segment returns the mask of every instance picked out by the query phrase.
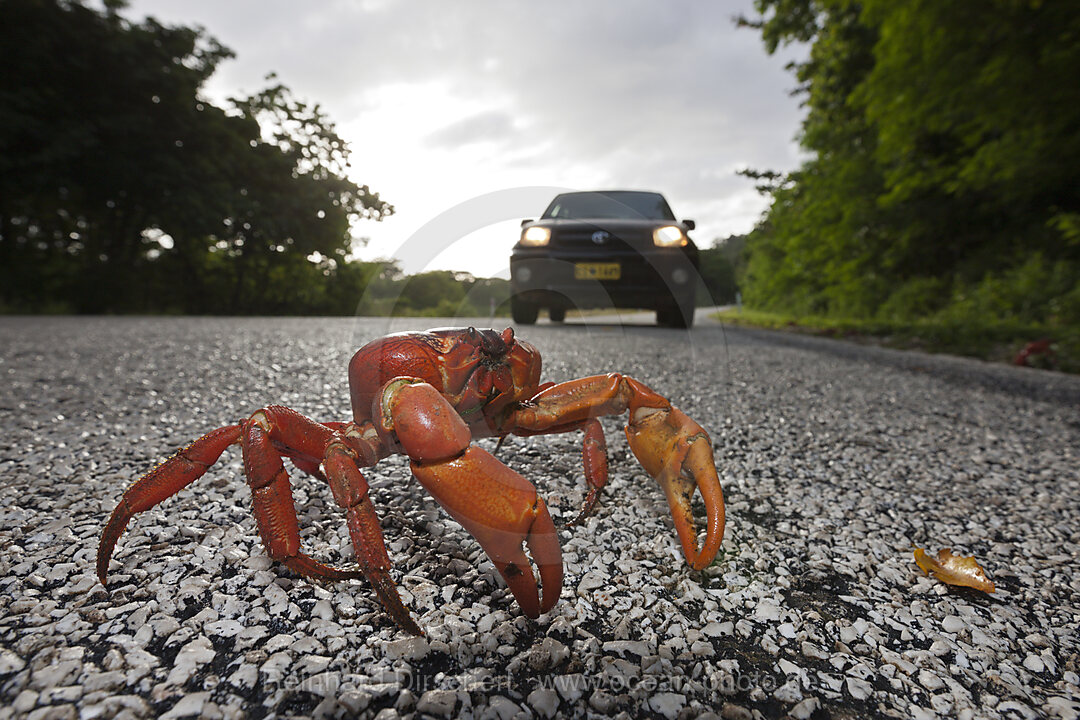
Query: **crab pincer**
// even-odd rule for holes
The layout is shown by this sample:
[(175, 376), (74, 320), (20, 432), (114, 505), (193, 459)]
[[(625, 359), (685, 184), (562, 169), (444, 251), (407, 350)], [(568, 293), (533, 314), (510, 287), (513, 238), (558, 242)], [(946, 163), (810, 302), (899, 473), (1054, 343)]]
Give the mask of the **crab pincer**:
[[(632, 451), (647, 472), (655, 478), (665, 493), (684, 555), (693, 569), (700, 570), (709, 565), (720, 548), (725, 528), (725, 508), (722, 490), (713, 459), (710, 437), (701, 427), (678, 409), (669, 405), (659, 408), (642, 405), (635, 407), (632, 402), (626, 433)], [(705, 540), (699, 550), (691, 502), (696, 489), (700, 491), (707, 515)]]
[[(691, 567), (701, 570), (712, 562), (721, 545), (725, 527), (725, 508), (722, 490), (714, 463), (710, 438), (700, 426), (663, 397), (638, 380), (616, 373), (566, 381), (546, 388), (511, 413), (508, 424), (515, 434), (524, 435), (564, 432), (573, 429), (585, 429), (584, 468), (590, 490), (576, 524), (591, 513), (607, 480), (607, 468), (602, 431), (596, 418), (628, 412), (629, 418), (625, 430), (632, 451), (646, 471), (659, 483), (665, 492), (684, 554)], [(691, 500), (696, 490), (700, 491), (707, 512), (706, 537), (699, 550)]]
[[(439, 504), (478, 541), (504, 579), (525, 614), (532, 619), (551, 609), (557, 601), (561, 590), (563, 569), (561, 549), (555, 527), (545, 504), (531, 483), (485, 450), (472, 445), (469, 428), (446, 399), (431, 385), (413, 378), (398, 378), (386, 383), (377, 401), (376, 426), (381, 434), (391, 434), (409, 456), (412, 473)], [(522, 546), (528, 547), (538, 568), (540, 589)]]

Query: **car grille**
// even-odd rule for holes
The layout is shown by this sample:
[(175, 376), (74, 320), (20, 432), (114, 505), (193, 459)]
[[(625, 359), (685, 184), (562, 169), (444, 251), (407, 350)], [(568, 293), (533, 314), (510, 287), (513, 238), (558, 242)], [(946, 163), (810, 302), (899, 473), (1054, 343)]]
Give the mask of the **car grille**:
[[(550, 243), (555, 246), (589, 248), (599, 250), (607, 249), (616, 250), (639, 249), (649, 248), (653, 245), (651, 231), (631, 230), (609, 231), (594, 227), (578, 229), (561, 228), (554, 231)], [(607, 232), (607, 238), (602, 242), (594, 242), (593, 235), (598, 232)]]

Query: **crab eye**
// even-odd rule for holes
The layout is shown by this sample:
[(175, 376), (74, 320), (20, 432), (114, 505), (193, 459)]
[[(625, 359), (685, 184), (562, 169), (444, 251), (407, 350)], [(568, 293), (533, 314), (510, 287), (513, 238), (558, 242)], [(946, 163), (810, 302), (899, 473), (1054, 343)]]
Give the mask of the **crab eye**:
[(501, 335), (492, 330), (485, 330), (480, 332), (481, 338), (481, 348), (484, 353), (493, 356), (502, 356), (508, 351)]

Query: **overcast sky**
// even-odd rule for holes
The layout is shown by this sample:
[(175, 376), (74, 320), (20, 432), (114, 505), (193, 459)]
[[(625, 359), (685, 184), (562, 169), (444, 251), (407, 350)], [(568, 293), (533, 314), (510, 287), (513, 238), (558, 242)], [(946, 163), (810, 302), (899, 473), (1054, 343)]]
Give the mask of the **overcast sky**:
[(138, 21), (148, 14), (167, 24), (200, 25), (238, 55), (220, 66), (204, 92), (212, 102), (261, 89), (271, 71), (300, 98), (321, 104), (352, 149), (352, 177), (395, 206), (397, 213), (383, 222), (359, 222), (355, 233), (370, 240), (355, 252), (360, 258), (397, 257), (408, 273), (434, 269), (466, 270), (480, 276), (507, 276), (508, 256), (523, 217), (537, 217), (558, 189), (649, 188), (664, 193), (679, 217), (696, 219), (698, 245), (751, 229), (766, 205), (750, 181), (735, 174), (741, 167), (790, 171), (801, 159), (795, 139), (803, 113), (790, 93), (797, 81), (783, 66), (805, 51), (797, 48), (767, 56), (756, 31), (736, 28), (732, 19), (741, 12), (753, 15), (751, 0), (726, 2), (617, 0), (533, 2), (397, 2), (382, 0), (299, 3), (287, 0), (134, 0), (124, 15)]

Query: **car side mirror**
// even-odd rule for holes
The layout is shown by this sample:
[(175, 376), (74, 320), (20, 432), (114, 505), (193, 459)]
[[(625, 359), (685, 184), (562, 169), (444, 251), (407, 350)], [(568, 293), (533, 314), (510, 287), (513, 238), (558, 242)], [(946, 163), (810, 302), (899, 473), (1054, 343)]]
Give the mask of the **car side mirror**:
[(683, 219), (682, 224), (689, 230), (693, 230), (696, 228), (696, 224), (694, 220), (690, 219)]
[(523, 219), (521, 222), (521, 226), (523, 227), (528, 224), (533, 222), (533, 220), (531, 219)]

